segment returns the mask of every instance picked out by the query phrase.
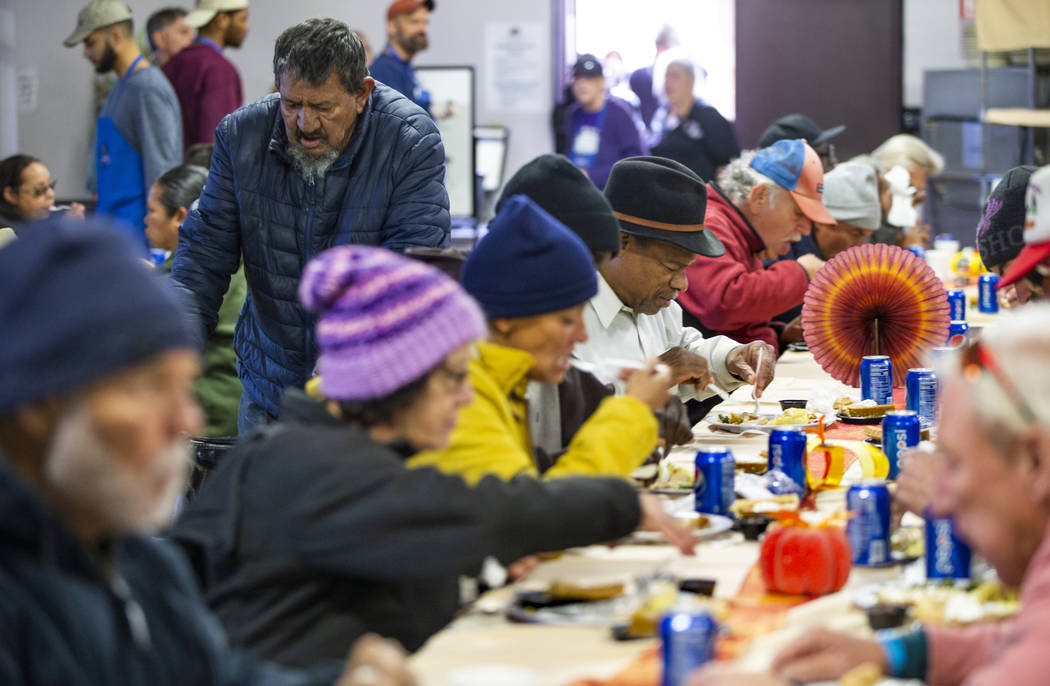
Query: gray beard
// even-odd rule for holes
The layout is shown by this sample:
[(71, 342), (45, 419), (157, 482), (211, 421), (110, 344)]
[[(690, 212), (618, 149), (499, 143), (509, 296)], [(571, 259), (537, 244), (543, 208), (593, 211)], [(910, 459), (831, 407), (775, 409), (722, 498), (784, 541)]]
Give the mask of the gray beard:
[(331, 149), (319, 155), (310, 154), (300, 145), (293, 143), (289, 143), (287, 149), (296, 169), (308, 184), (313, 185), (324, 177), (327, 171), (339, 156), (340, 151)]

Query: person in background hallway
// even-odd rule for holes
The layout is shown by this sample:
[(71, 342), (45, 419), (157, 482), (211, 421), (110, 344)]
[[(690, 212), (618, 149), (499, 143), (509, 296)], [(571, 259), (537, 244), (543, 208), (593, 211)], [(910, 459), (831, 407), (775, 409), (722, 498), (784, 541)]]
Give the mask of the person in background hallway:
[(375, 57), (371, 44), (364, 32), (358, 29), (351, 29), (358, 37), (364, 47), (366, 63), (371, 65)]
[[(654, 91), (653, 83), (654, 79), (654, 64), (636, 70), (629, 76), (629, 84), (639, 101), (639, 110), (645, 126), (651, 130), (652, 117), (660, 105), (660, 99)], [(664, 51), (677, 47), (680, 43), (676, 33), (670, 25), (663, 25), (659, 31), (655, 39), (656, 58), (658, 59)]]
[(176, 295), (143, 265), (136, 246), (107, 223), (92, 219), (87, 223), (53, 220), (0, 250), (0, 329), (20, 335), (0, 337), (0, 540), (0, 682), (5, 685), (252, 686), (410, 686), (402, 652), (371, 637), (355, 647), (344, 667), (347, 641), (334, 662), (308, 671), (289, 671), (231, 649), (222, 628), (205, 605), (186, 560), (175, 546), (154, 534), (170, 522), (176, 500), (185, 488), (189, 455), (186, 436), (199, 432), (201, 419), (189, 388), (198, 369), (198, 357)]
[(185, 23), (198, 29), (196, 40), (167, 63), (163, 68), (179, 99), (182, 112), (183, 142), (185, 147), (202, 142), (213, 142), (216, 128), (223, 117), (240, 107), (243, 102), (242, 83), (237, 69), (223, 53), (226, 48), (239, 48), (245, 39), (249, 29), (249, 0), (201, 0), (197, 8), (186, 16)]
[[(234, 347), (235, 326), (246, 296), (246, 284), (242, 267), (231, 276), (230, 284), (218, 313), (218, 323), (208, 338), (202, 361), (201, 374), (194, 384), (194, 390), (205, 417), (205, 427), (200, 435), (211, 437), (227, 437), (237, 435), (237, 412), (243, 388), (237, 374)], [(169, 274), (178, 243), (178, 229), (188, 215), (188, 209), (200, 195), (209, 173), (206, 168), (184, 164), (169, 170), (154, 183), (147, 198), (146, 235), (153, 247), (169, 252), (167, 260), (157, 269), (160, 273)]]
[(405, 97), (369, 77), (360, 40), (341, 22), (331, 19), (311, 19), (285, 30), (274, 46), (274, 77), (280, 93), (268, 95), (224, 118), (218, 129), (208, 182), (179, 231), (179, 245), (172, 269), (172, 280), (192, 294), (191, 305), (202, 347), (215, 324), (230, 279), (242, 261), (249, 292), (236, 328), (237, 367), (244, 387), (239, 427), (242, 433), (278, 414), (284, 388), (303, 386), (313, 373), (317, 354), (313, 331), (314, 317), (303, 310), (295, 294), (302, 268), (311, 257), (336, 244), (357, 243), (380, 245), (399, 252), (411, 247), (449, 247), (449, 200), (444, 186), (445, 154), (434, 120)]
[(193, 42), (193, 29), (184, 21), (187, 11), (180, 7), (168, 7), (153, 13), (147, 21), (146, 32), (150, 45), (152, 59), (157, 66), (162, 67), (175, 55)]
[(427, 32), (430, 14), (435, 8), (434, 0), (394, 0), (387, 10), (387, 24), (388, 42), (383, 51), (369, 66), (372, 78), (398, 91), (429, 113), (431, 108), (431, 95), (420, 84), (411, 63), (414, 56), (428, 47), (428, 37)]
[(603, 188), (613, 165), (622, 158), (646, 154), (640, 131), (641, 127), (628, 103), (607, 94), (602, 65), (594, 55), (584, 54), (579, 57), (574, 67), (572, 88), (576, 101), (565, 113), (565, 130), (568, 134), (566, 150), (562, 151), (577, 166), (585, 172), (598, 189)]
[(821, 160), (825, 173), (829, 172), (838, 162), (833, 144), (829, 141), (846, 130), (846, 125), (838, 125), (825, 130), (821, 129), (811, 118), (801, 114), (789, 114), (777, 120), (764, 131), (759, 141), (758, 148), (765, 148), (780, 140), (803, 139), (812, 147)]
[(79, 203), (73, 203), (68, 210), (53, 210), (56, 182), (45, 165), (38, 159), (28, 155), (17, 154), (0, 161), (0, 229), (9, 229), (10, 233), (3, 234), (9, 238), (17, 234), (21, 225), (28, 223), (46, 219), (54, 213), (63, 213), (69, 217), (84, 218), (84, 206)]
[(135, 42), (131, 9), (121, 0), (93, 0), (79, 12), (76, 27), (63, 43), (67, 48), (83, 44), (83, 53), (99, 74), (114, 72), (120, 79), (107, 96), (97, 123), (94, 149), (95, 181), (98, 198), (96, 213), (116, 217), (121, 228), (128, 232), (145, 251), (147, 244), (143, 231), (143, 219), (146, 213), (146, 195), (149, 187), (163, 172), (180, 163), (183, 154), (181, 116), (177, 96), (163, 73), (147, 62)]
[(706, 181), (713, 180), (718, 170), (741, 153), (732, 125), (713, 107), (706, 104), (694, 94), (699, 68), (682, 50), (676, 49), (663, 53), (657, 61), (657, 83), (662, 80), (667, 102), (658, 109), (651, 122), (651, 153), (677, 161), (689, 168)]

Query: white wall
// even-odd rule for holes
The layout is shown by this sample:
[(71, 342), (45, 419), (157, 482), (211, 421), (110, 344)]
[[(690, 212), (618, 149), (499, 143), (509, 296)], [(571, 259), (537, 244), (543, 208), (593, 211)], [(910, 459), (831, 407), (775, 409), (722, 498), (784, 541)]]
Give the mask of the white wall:
[(904, 107), (922, 107), (922, 74), (925, 69), (967, 68), (963, 52), (962, 31), (959, 16), (959, 0), (903, 0), (904, 47), (903, 64), (903, 93)]
[[(81, 197), (90, 154), (92, 123), (92, 66), (83, 58), (80, 48), (66, 49), (60, 43), (74, 28), (77, 13), (87, 0), (13, 0), (16, 32), (15, 61), (19, 73), (35, 70), (41, 83), (36, 111), (17, 115), (18, 149), (43, 159), (59, 182), (59, 197)], [(512, 129), (507, 169), (513, 170), (536, 155), (552, 149), (548, 114), (552, 103), (550, 77), (547, 73), (542, 114), (518, 114), (486, 110), (483, 94), (484, 74), (483, 33), (487, 21), (540, 22), (548, 29), (547, 55), (552, 27), (550, 0), (517, 3), (486, 0), (439, 0), (431, 20), (430, 49), (417, 57), (417, 65), (474, 65), (477, 95), (476, 119), (479, 124), (504, 124)], [(269, 92), (272, 85), (272, 44), (282, 30), (308, 17), (331, 16), (365, 32), (376, 51), (385, 45), (385, 12), (390, 0), (255, 0), (251, 12), (252, 28), (242, 49), (226, 51), (241, 72), (246, 100), (252, 100)], [(138, 32), (151, 12), (180, 0), (130, 0)], [(191, 0), (182, 0), (183, 6), (191, 6)]]

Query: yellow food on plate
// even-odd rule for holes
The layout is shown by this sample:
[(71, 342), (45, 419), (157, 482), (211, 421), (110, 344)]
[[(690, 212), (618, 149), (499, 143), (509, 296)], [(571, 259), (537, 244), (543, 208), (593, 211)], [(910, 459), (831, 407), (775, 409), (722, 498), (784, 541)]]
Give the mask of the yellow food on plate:
[(776, 417), (772, 418), (768, 424), (775, 425), (809, 424), (816, 420), (816, 415), (812, 411), (802, 408), (789, 408)]
[(909, 587), (889, 586), (878, 591), (877, 598), (880, 603), (912, 606), (915, 619), (921, 622), (940, 625), (963, 626), (986, 621), (1000, 621), (1014, 615), (1019, 610), (1019, 602), (1016, 590), (1008, 588), (997, 582), (985, 582), (969, 587), (958, 586), (948, 583), (932, 583)]
[(651, 487), (656, 489), (667, 490), (675, 489), (688, 490), (692, 489), (695, 484), (695, 468), (682, 465), (675, 464), (667, 460), (665, 460), (660, 463), (658, 470), (658, 477)]
[(622, 595), (624, 588), (624, 583), (613, 583), (587, 584), (578, 582), (552, 581), (548, 589), (548, 593), (552, 598), (560, 600), (569, 600), (590, 601), (610, 599)]
[(738, 499), (730, 506), (730, 510), (738, 517), (754, 516), (771, 512), (790, 511), (798, 511), (800, 501), (796, 494), (788, 494), (761, 499)]
[(803, 408), (790, 408), (775, 416), (762, 416), (747, 412), (723, 414), (718, 415), (718, 423), (738, 425), (744, 424), (751, 425), (783, 425), (808, 424), (816, 421), (816, 413)]
[(710, 521), (708, 517), (702, 514), (696, 513), (676, 518), (679, 522), (688, 528), (696, 530), (700, 530), (710, 526)]

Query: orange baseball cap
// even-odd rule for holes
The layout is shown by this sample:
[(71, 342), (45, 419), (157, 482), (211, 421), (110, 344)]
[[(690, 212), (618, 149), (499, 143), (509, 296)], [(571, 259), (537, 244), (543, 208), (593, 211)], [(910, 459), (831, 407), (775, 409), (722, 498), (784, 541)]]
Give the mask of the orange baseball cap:
[(750, 164), (752, 168), (768, 177), (791, 193), (800, 210), (812, 221), (825, 224), (836, 224), (835, 220), (823, 203), (823, 166), (816, 152), (802, 139), (791, 139), (778, 141), (756, 152)]
[(433, 11), (436, 3), (432, 0), (396, 0), (388, 6), (387, 19), (389, 21), (402, 14), (410, 14), (424, 7), (429, 11)]

